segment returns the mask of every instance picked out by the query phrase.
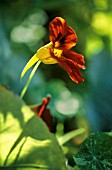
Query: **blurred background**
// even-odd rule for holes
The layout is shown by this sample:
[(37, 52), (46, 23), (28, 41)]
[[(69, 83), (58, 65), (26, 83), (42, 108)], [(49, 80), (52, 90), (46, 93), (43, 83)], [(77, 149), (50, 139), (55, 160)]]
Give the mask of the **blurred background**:
[(67, 74), (58, 64), (54, 65), (47, 65), (41, 64), (32, 80), (24, 98), (25, 102), (30, 105), (41, 103), (43, 97), (46, 97), (49, 93), (52, 97), (49, 107), (58, 124), (57, 128), (58, 130), (62, 129), (66, 132), (83, 126), (87, 131), (87, 136), (89, 132), (104, 131), (111, 131), (112, 127), (112, 50), (111, 52), (112, 44), (112, 6), (110, 0), (1, 0), (0, 3), (0, 85), (1, 83), (19, 96), (26, 82), (31, 71), (31, 68), (24, 78), (22, 83), (20, 83), (20, 75), (22, 70), (27, 62), (36, 51), (39, 48), (49, 42), (49, 22), (57, 16), (63, 17), (67, 22), (77, 33), (78, 39), (77, 45), (73, 49), (73, 50), (84, 55), (86, 63), (86, 70), (82, 71), (82, 74), (85, 80), (84, 82), (78, 85), (71, 81), (71, 80)]

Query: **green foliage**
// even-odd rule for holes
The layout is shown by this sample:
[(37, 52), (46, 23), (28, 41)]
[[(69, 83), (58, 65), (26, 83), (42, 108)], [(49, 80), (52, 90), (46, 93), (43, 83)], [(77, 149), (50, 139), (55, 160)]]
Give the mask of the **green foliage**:
[(85, 169), (88, 170), (100, 170), (98, 169), (105, 170), (111, 170), (112, 168), (112, 134), (111, 132), (109, 133), (96, 133), (92, 134), (81, 144), (80, 151), (75, 155), (73, 157), (76, 164), (77, 165), (81, 168), (81, 170)]
[[(0, 154), (1, 160), (0, 164), (2, 169), (8, 168), (11, 169), (25, 169), (23, 168), (30, 169), (36, 169), (34, 168), (41, 169), (55, 169), (57, 170), (59, 169), (66, 170), (64, 157), (56, 139), (54, 135), (50, 133), (48, 129), (41, 119), (33, 115), (35, 113), (32, 113), (28, 106), (27, 106), (20, 100), (18, 96), (16, 96), (10, 92), (11, 91), (5, 89), (4, 87), (0, 87), (0, 113), (1, 119), (0, 144)], [(4, 116), (5, 114), (5, 118), (4, 120)]]

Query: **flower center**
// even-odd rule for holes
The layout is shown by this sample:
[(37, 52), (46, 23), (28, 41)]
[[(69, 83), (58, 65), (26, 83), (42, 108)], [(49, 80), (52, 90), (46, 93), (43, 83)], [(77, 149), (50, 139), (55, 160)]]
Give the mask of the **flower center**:
[(53, 50), (55, 57), (56, 55), (59, 59), (62, 55), (62, 53), (63, 51), (59, 49), (55, 48)]
[(60, 42), (58, 41), (56, 41), (55, 44), (55, 48), (58, 48), (60, 46)]

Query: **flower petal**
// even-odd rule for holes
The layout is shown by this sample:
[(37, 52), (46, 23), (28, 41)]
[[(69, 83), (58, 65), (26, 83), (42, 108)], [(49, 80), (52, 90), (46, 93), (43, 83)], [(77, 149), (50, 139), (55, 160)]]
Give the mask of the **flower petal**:
[(67, 32), (65, 36), (62, 40), (62, 46), (60, 43), (60, 47), (64, 47), (68, 49), (69, 49), (76, 45), (77, 40), (77, 36), (74, 30), (69, 26), (67, 26)]
[(70, 77), (74, 82), (79, 83), (84, 81), (84, 80), (81, 74), (79, 65), (75, 62), (72, 60), (68, 58), (66, 58), (63, 56), (59, 58), (58, 57), (54, 55), (53, 51), (51, 49), (51, 54), (58, 62), (61, 67), (67, 71)]
[(65, 59), (60, 60), (62, 59), (59, 59), (59, 65), (68, 72), (69, 75), (72, 80), (73, 81), (77, 83), (83, 82), (84, 80), (78, 67), (76, 67), (78, 66), (74, 64), (71, 60), (64, 58)]
[(29, 61), (24, 68), (21, 74), (21, 80), (23, 78), (25, 74), (28, 70), (30, 68), (40, 59), (36, 57), (38, 56), (35, 54)]
[(54, 18), (56, 19), (52, 19), (54, 20), (50, 22), (49, 27), (50, 37), (50, 41), (54, 42), (53, 43), (53, 44), (57, 41), (58, 41), (64, 37), (67, 31), (67, 23), (66, 22), (63, 18), (59, 17)]
[(75, 64), (76, 65), (80, 68), (83, 69), (87, 68), (84, 66), (85, 61), (84, 60), (84, 56), (81, 54), (79, 54), (73, 51), (67, 49), (63, 49), (63, 56), (68, 59), (72, 60)]
[(42, 103), (39, 105), (34, 105), (30, 106), (31, 110), (39, 117), (45, 122), (48, 127), (50, 131), (51, 132), (55, 132), (55, 127), (53, 125), (53, 120), (54, 120), (52, 115), (50, 109), (47, 108), (48, 103), (49, 104), (51, 97), (52, 96), (47, 96), (47, 97), (42, 99)]

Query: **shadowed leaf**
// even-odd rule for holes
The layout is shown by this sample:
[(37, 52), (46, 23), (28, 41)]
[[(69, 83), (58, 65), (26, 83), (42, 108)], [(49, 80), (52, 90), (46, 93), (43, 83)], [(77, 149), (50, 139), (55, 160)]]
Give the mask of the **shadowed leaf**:
[(112, 168), (112, 134), (111, 132), (109, 133), (99, 133), (91, 134), (81, 145), (81, 147), (80, 152), (75, 155), (74, 156), (74, 160), (76, 164), (77, 165), (82, 169), (80, 170), (85, 170), (83, 169), (90, 170), (100, 170), (98, 169), (107, 170), (111, 170)]

